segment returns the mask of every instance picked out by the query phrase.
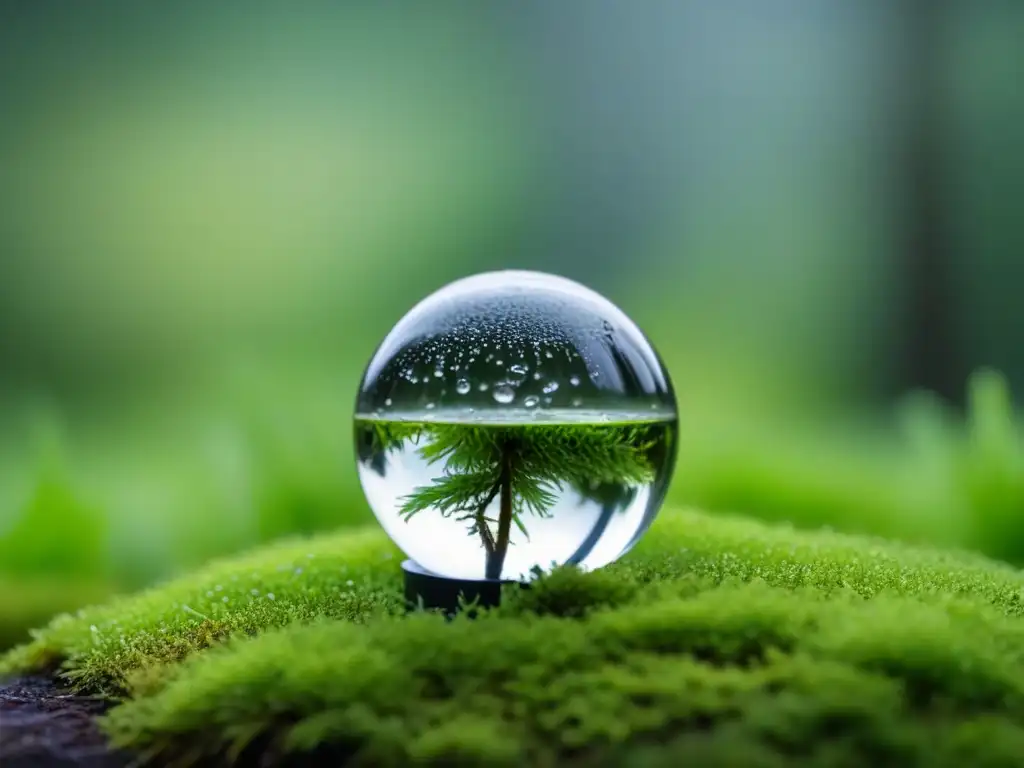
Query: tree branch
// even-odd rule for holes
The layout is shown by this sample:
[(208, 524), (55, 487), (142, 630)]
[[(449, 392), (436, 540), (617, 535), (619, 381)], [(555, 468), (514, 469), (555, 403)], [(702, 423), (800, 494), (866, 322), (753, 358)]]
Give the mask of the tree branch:
[(495, 543), (492, 535), (488, 527), (485, 513), (487, 508), (493, 501), (502, 487), (501, 480), (494, 485), (478, 508), (475, 514), (476, 522), (481, 539), (488, 557), (492, 556), (495, 550)]

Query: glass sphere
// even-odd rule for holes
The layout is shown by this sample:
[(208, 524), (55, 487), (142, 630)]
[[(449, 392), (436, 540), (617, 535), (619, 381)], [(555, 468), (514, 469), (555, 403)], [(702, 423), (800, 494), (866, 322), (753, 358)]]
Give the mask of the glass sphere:
[(651, 523), (663, 500), (674, 464), (677, 417), (673, 387), (656, 352), (636, 325), (610, 301), (574, 281), (535, 272), (500, 271), (458, 280), (424, 299), (399, 321), (375, 352), (360, 383), (354, 426), (359, 477), (371, 508), (388, 534), (410, 558), (435, 575), (465, 579), (521, 579), (571, 562), (587, 569), (605, 566), (629, 550)]

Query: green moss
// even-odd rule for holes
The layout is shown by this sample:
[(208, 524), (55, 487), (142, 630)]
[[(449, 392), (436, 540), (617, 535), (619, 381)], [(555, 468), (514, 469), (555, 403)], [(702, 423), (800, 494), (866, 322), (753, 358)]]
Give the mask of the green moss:
[(127, 676), (135, 670), (174, 662), (231, 634), (253, 634), (264, 629), (326, 617), (360, 622), (372, 615), (396, 610), (400, 604), (397, 593), (396, 550), (381, 532), (374, 530), (276, 544), (242, 557), (215, 562), (200, 571), (168, 584), (70, 615), (61, 615), (34, 636), (33, 641), (0, 659), (0, 674), (47, 669), (60, 665), (65, 675), (84, 690), (112, 693), (124, 692)]
[(936, 754), (935, 735), (984, 717), (1013, 735), (1024, 709), (1023, 634), (1015, 621), (972, 601), (921, 603), (899, 597), (813, 599), (758, 583), (716, 587), (688, 598), (660, 597), (634, 605), (596, 611), (585, 621), (506, 614), (450, 623), (425, 615), (358, 626), (337, 622), (273, 632), (199, 656), (179, 668), (158, 688), (113, 711), (106, 724), (117, 743), (173, 758), (194, 750), (211, 755), (243, 752), (248, 744), (286, 754), (330, 747), (367, 765), (429, 759), (451, 762), (551, 765), (567, 761), (594, 762), (641, 747), (668, 765), (670, 752), (679, 760), (687, 743), (671, 744), (686, 734), (695, 739), (726, 733), (759, 757), (787, 756), (793, 759), (843, 755), (851, 766), (876, 757), (893, 764), (916, 760), (925, 765)]
[(281, 757), (347, 758), (366, 765), (418, 762), (477, 764), (676, 764), (821, 765), (1024, 765), (1024, 574), (972, 555), (915, 549), (878, 540), (770, 527), (745, 520), (666, 510), (639, 546), (619, 563), (589, 575), (562, 569), (525, 590), (512, 589), (502, 609), (450, 623), (429, 614), (400, 615), (396, 553), (379, 530), (358, 531), (274, 546), (103, 607), (60, 618), (0, 663), (8, 673), (58, 664), (83, 688), (128, 695), (104, 721), (115, 743), (155, 757), (185, 761), (268, 751)]

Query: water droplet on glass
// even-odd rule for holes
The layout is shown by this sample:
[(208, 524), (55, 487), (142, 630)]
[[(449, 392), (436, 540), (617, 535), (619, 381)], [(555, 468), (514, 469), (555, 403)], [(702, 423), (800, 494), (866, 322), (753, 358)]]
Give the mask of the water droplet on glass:
[(471, 386), (469, 381), (464, 379), (460, 379), (456, 385), (456, 390), (459, 395), (464, 395), (470, 392)]
[(543, 378), (543, 374), (540, 370), (536, 370), (533, 375), (533, 379), (538, 381)]
[(436, 403), (430, 402), (425, 405), (426, 410), (431, 410), (435, 408), (435, 404)]
[(500, 384), (494, 387), (492, 395), (495, 401), (502, 404), (510, 404), (515, 398), (515, 392), (513, 388), (507, 384)]
[(537, 406), (539, 401), (539, 397), (530, 395), (523, 400), (523, 405), (528, 408), (532, 408)]
[(386, 398), (385, 401), (385, 406), (387, 407), (391, 407), (393, 403), (392, 399), (390, 398)]
[(549, 381), (542, 389), (545, 394), (550, 394), (558, 390), (559, 386), (557, 382), (553, 381)]
[(486, 382), (481, 382), (478, 386), (478, 390), (482, 392), (484, 392), (488, 390), (489, 386), (490, 385)]
[(439, 378), (443, 378), (444, 374), (443, 370), (441, 369), (436, 369), (434, 372), (434, 377)]
[(553, 355), (551, 351), (546, 351), (545, 353), (545, 357), (548, 359), (552, 359), (553, 357)]
[(571, 386), (575, 387), (579, 385), (581, 381), (579, 377), (574, 375), (569, 378), (569, 382)]
[(519, 364), (515, 364), (510, 367), (510, 371), (518, 375), (525, 375), (528, 371), (527, 367)]
[(582, 398), (578, 397), (574, 397), (571, 402), (572, 407), (579, 407), (583, 404)]

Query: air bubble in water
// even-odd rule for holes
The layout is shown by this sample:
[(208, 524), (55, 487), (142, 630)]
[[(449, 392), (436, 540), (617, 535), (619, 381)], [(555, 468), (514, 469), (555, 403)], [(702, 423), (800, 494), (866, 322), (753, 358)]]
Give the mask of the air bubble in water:
[(494, 400), (501, 404), (510, 404), (515, 398), (515, 391), (510, 385), (503, 383), (496, 386), (495, 387), (492, 394)]

